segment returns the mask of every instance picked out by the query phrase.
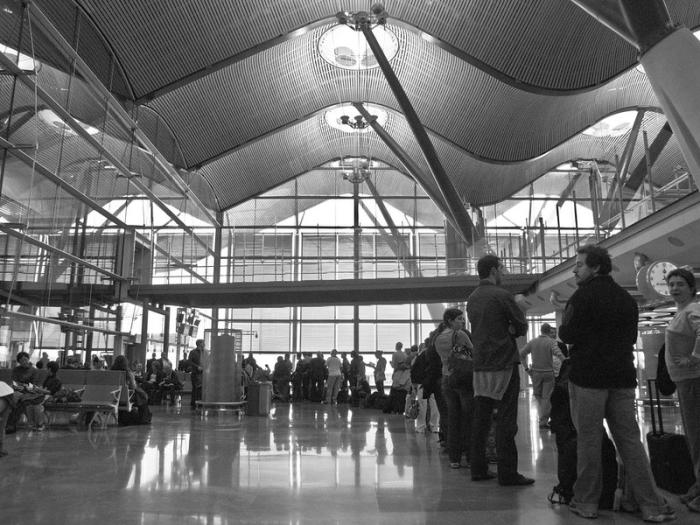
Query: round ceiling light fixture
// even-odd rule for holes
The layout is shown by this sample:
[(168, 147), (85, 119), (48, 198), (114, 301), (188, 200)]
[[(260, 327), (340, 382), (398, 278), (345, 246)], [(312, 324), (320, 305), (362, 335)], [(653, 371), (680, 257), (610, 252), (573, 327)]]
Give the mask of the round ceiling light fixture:
[[(378, 63), (367, 42), (362, 32), (343, 24), (333, 26), (321, 35), (318, 44), (319, 53), (325, 61), (339, 68), (350, 70), (357, 70), (370, 69), (378, 67)], [(372, 31), (388, 60), (392, 60), (396, 55), (399, 48), (398, 39), (394, 33), (384, 25), (377, 25)]]
[[(371, 126), (362, 117), (357, 109), (352, 104), (343, 104), (332, 108), (325, 112), (324, 118), (327, 124), (336, 129), (349, 133), (363, 133), (371, 130)], [(376, 118), (379, 125), (384, 126), (388, 117), (387, 111), (377, 106), (369, 104), (363, 104), (368, 113)]]

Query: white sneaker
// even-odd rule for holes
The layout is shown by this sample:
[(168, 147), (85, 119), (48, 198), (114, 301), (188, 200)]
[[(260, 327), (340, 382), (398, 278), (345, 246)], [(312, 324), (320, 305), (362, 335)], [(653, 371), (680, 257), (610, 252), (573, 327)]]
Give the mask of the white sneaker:
[(569, 501), (569, 510), (583, 518), (590, 519), (596, 519), (598, 516), (596, 512), (583, 510), (576, 506), (576, 505), (573, 501)]
[(643, 521), (648, 522), (656, 523), (660, 523), (670, 521), (677, 519), (677, 517), (674, 511), (670, 510), (671, 511), (666, 511), (656, 514), (652, 514), (643, 516)]

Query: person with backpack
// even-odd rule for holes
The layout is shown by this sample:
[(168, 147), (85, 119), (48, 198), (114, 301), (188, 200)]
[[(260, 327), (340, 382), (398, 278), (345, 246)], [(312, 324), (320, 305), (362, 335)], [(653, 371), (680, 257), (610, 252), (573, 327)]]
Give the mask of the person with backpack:
[[(428, 345), (423, 343), (419, 346), (418, 353), (413, 362), (411, 368), (411, 381), (415, 391), (416, 398), (418, 402), (419, 410), (415, 425), (415, 431), (418, 433), (423, 433), (427, 431), (438, 432), (440, 421), (440, 416), (434, 392), (424, 388), (424, 383), (428, 383), (429, 360)], [(426, 425), (428, 414), (431, 420)]]
[[(566, 359), (562, 364), (551, 395), (551, 431), (555, 435), (557, 454), (557, 470), (558, 484), (552, 489), (552, 493), (548, 497), (549, 503), (569, 504), (574, 494), (573, 489), (577, 476), (577, 433), (570, 412), (569, 382), (570, 362)], [(602, 473), (602, 489), (599, 501), (599, 508), (611, 510), (614, 506), (615, 494), (618, 484), (618, 466), (615, 446), (604, 429), (602, 435), (601, 455)]]

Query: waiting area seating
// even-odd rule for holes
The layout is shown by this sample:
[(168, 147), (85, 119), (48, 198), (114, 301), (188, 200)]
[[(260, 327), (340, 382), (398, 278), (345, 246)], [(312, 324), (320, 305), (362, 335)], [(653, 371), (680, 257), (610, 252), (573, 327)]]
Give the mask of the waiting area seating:
[[(62, 390), (79, 394), (79, 400), (71, 401), (60, 401), (49, 396), (43, 404), (49, 424), (56, 424), (56, 413), (66, 413), (77, 416), (77, 423), (88, 428), (98, 427), (104, 429), (110, 422), (117, 423), (119, 410), (131, 411), (133, 392), (128, 388), (125, 371), (68, 369), (60, 369), (57, 374), (62, 384)], [(12, 385), (12, 369), (0, 369), (0, 380)]]

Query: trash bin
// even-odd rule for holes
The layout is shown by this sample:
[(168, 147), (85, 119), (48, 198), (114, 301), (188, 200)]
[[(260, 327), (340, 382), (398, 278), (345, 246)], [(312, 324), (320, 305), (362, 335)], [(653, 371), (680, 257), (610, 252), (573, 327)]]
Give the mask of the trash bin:
[(253, 416), (266, 416), (270, 413), (272, 393), (272, 382), (261, 382), (259, 383), (252, 383), (248, 385), (247, 402), (247, 414)]

